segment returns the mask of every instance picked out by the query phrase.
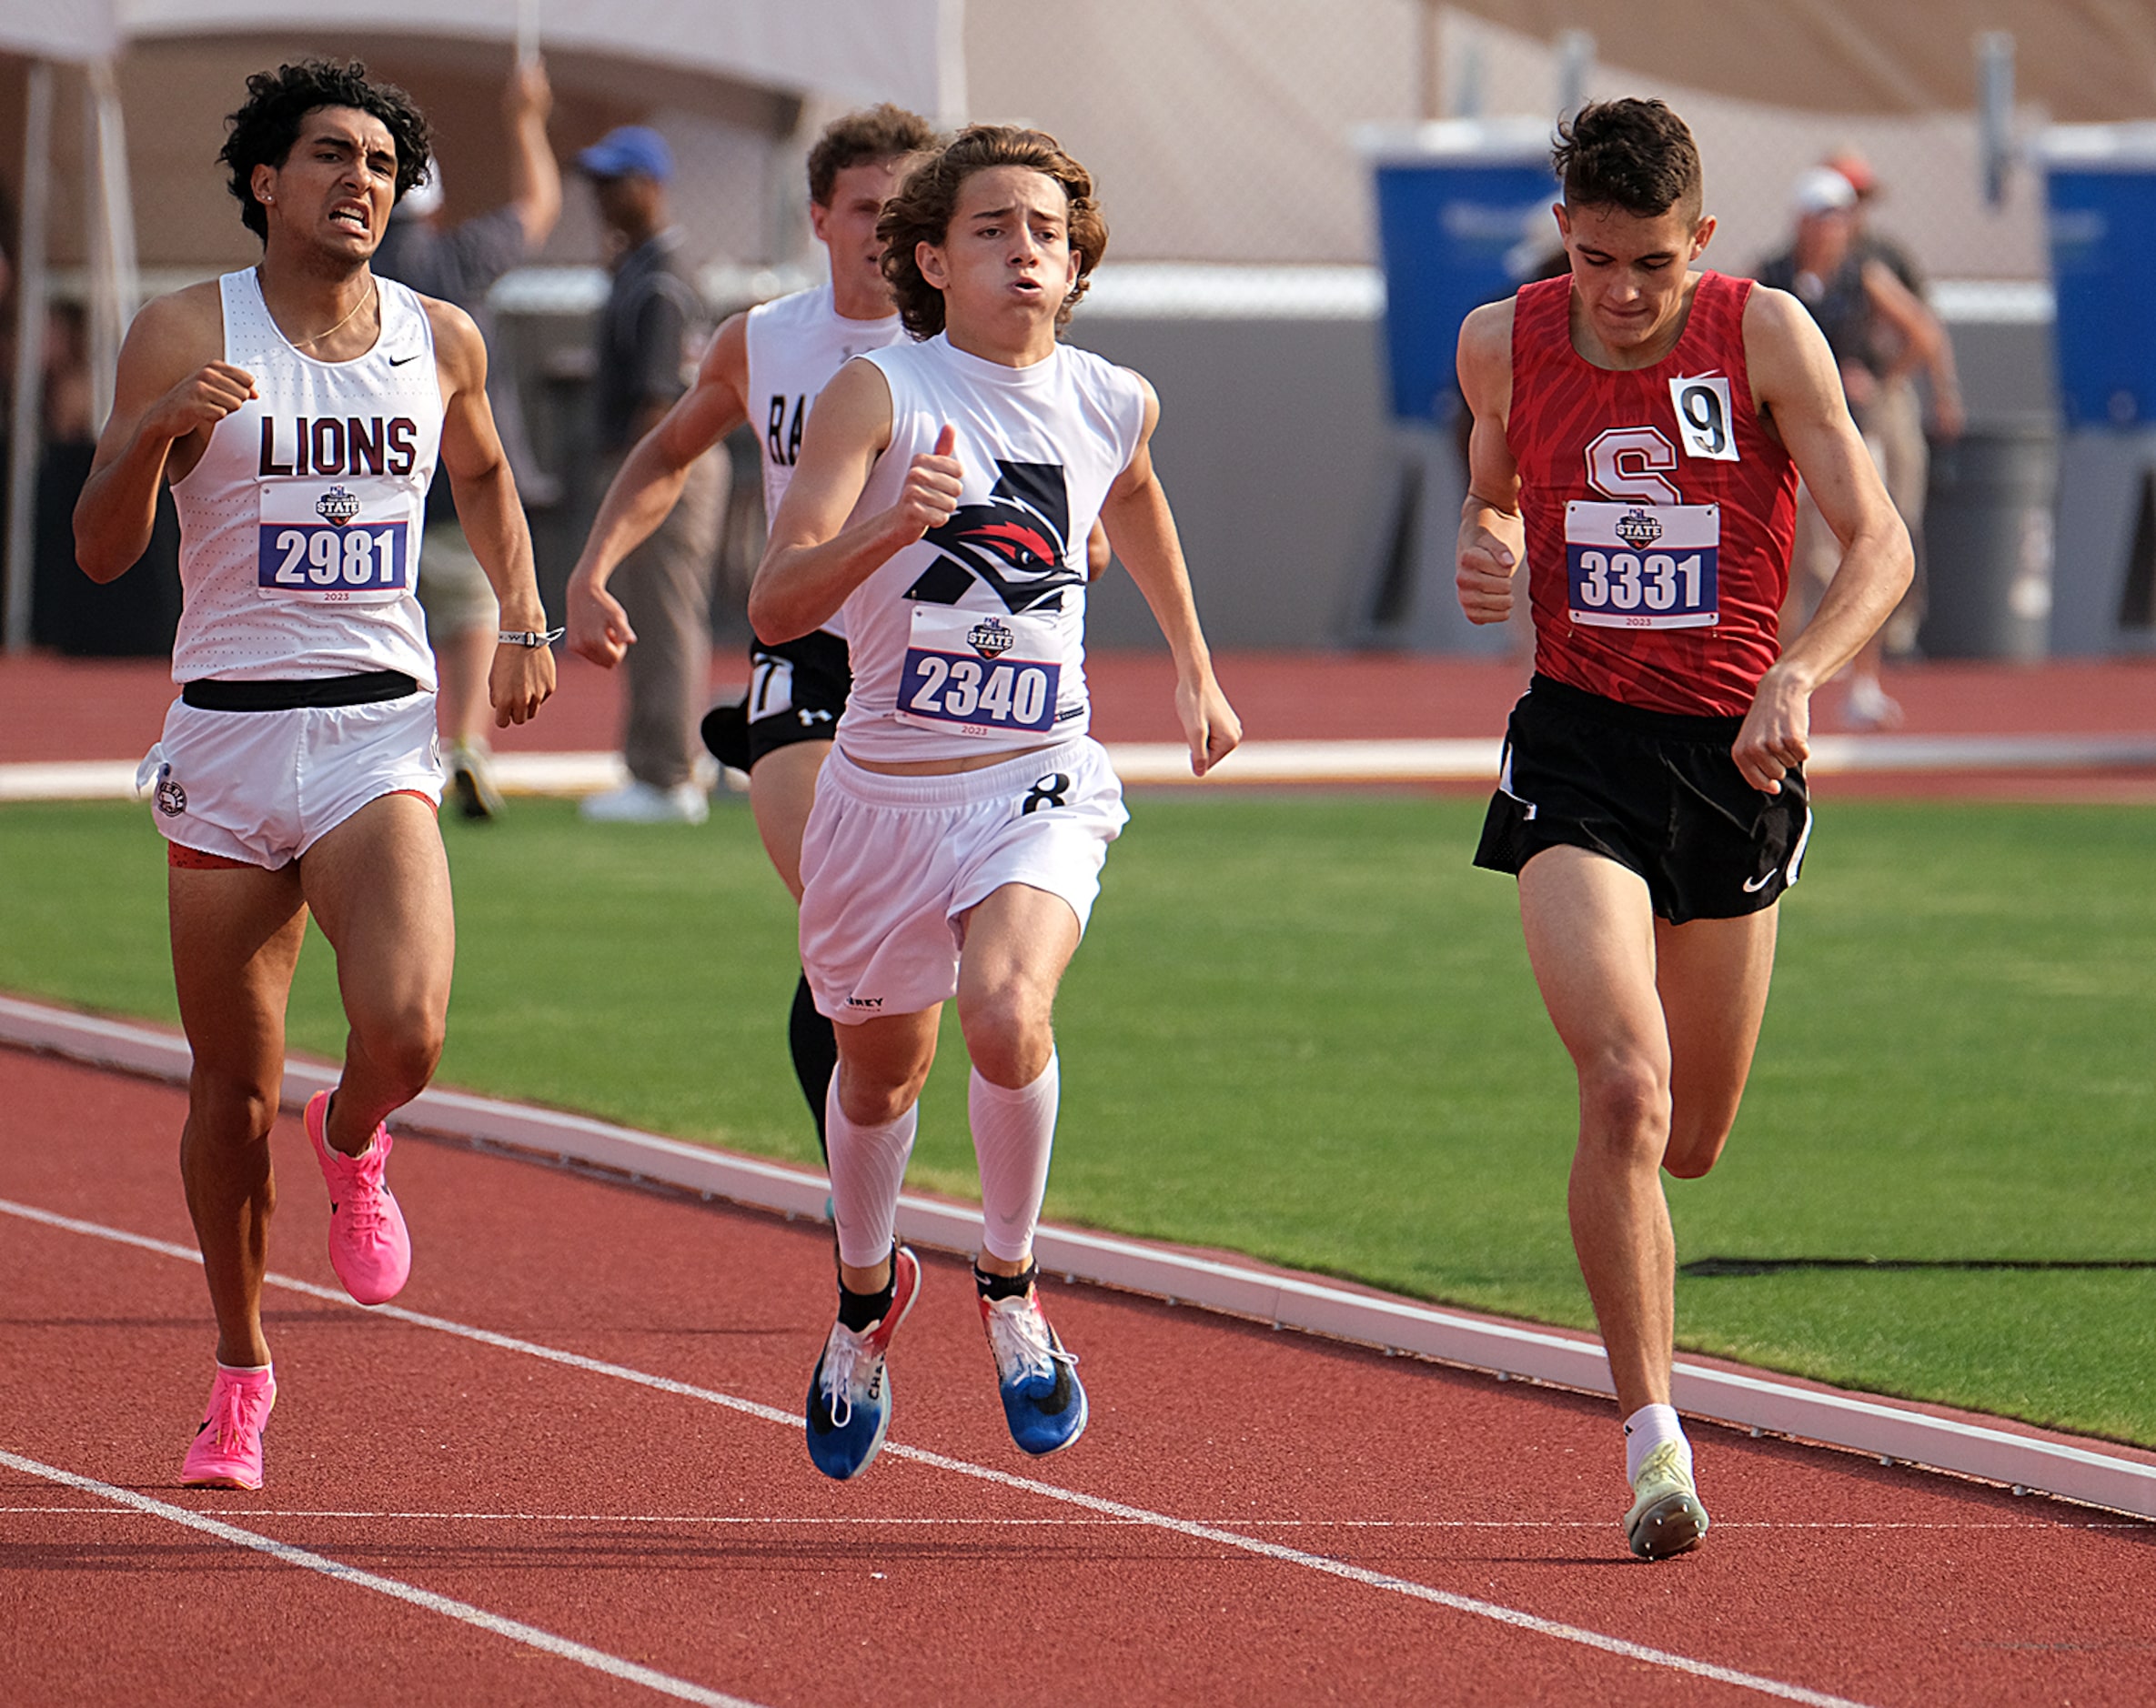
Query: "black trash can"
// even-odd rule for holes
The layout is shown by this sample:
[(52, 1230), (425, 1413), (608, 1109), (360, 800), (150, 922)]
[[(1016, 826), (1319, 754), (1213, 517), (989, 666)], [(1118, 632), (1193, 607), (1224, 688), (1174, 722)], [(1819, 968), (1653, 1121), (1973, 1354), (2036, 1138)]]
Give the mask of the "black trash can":
[(1923, 536), (1929, 599), (1918, 642), (1928, 658), (2039, 660), (2047, 656), (2051, 590), (2053, 518), (2059, 450), (2056, 428), (2045, 423), (1973, 425), (1958, 441), (1933, 446)]

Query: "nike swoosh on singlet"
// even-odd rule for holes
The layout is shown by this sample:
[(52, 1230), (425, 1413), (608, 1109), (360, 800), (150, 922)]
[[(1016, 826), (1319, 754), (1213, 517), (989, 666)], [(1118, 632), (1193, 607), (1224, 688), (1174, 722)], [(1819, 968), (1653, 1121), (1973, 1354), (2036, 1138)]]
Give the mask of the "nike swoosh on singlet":
[(388, 357), (388, 365), (392, 367), (400, 366), (417, 359), (421, 352), (413, 352), (401, 357)]
[(1754, 879), (1747, 879), (1742, 887), (1745, 893), (1749, 894), (1758, 892), (1773, 880), (1777, 874), (1772, 872)]

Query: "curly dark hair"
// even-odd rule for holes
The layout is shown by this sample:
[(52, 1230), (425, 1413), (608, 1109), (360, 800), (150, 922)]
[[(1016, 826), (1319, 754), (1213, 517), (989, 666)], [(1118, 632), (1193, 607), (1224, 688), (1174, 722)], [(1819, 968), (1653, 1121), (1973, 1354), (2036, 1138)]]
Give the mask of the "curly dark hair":
[(1696, 222), (1702, 207), (1703, 176), (1698, 148), (1687, 124), (1660, 100), (1626, 98), (1588, 105), (1559, 126), (1552, 164), (1563, 182), (1565, 200), (1568, 206), (1616, 206), (1642, 218), (1657, 218), (1675, 206), (1688, 220)]
[(429, 167), (431, 144), (427, 122), (410, 96), (394, 85), (368, 82), (363, 63), (308, 59), (248, 76), (247, 102), (227, 119), (229, 133), (217, 158), (229, 168), (228, 188), (241, 205), (243, 224), (266, 243), (267, 217), (252, 187), (252, 171), (260, 165), (282, 167), (307, 114), (325, 107), (349, 107), (378, 118), (388, 130), (397, 150), (396, 196), (399, 199), (425, 178)]
[(932, 337), (945, 327), (943, 292), (926, 282), (916, 262), (917, 245), (944, 243), (964, 179), (980, 171), (1012, 165), (1040, 172), (1060, 185), (1067, 196), (1069, 244), (1078, 257), (1078, 276), (1057, 316), (1057, 327), (1065, 327), (1107, 248), (1108, 229), (1095, 199), (1092, 176), (1045, 132), (1010, 126), (973, 126), (912, 169), (897, 196), (886, 205), (877, 232), (885, 246), (881, 264), (907, 332), (918, 341)]
[(829, 207), (839, 173), (853, 166), (924, 152), (936, 146), (937, 133), (927, 118), (889, 103), (847, 114), (827, 126), (807, 157), (807, 172), (811, 199), (819, 206)]

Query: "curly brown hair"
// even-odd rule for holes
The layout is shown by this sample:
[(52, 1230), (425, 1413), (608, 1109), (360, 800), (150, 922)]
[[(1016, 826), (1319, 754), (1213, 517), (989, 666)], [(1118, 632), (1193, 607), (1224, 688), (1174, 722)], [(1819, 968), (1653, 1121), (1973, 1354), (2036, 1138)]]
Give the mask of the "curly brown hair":
[(807, 157), (807, 175), (812, 202), (829, 208), (838, 174), (852, 166), (915, 155), (934, 147), (938, 134), (928, 120), (912, 112), (888, 103), (844, 115), (825, 128)]
[(1067, 325), (1107, 246), (1108, 229), (1094, 196), (1091, 175), (1047, 133), (1018, 127), (982, 125), (968, 128), (912, 170), (897, 196), (886, 205), (877, 232), (885, 247), (881, 265), (906, 330), (916, 341), (932, 337), (945, 328), (945, 304), (942, 291), (929, 284), (919, 269), (916, 253), (918, 244), (942, 245), (963, 184), (973, 173), (1011, 165), (1039, 172), (1060, 185), (1067, 196), (1069, 245), (1078, 258), (1078, 276), (1056, 318), (1058, 329)]
[(252, 187), (252, 171), (257, 164), (282, 167), (297, 136), (306, 115), (324, 107), (348, 107), (372, 115), (388, 129), (398, 156), (394, 193), (399, 200), (425, 177), (429, 168), (431, 143), (426, 119), (408, 95), (394, 85), (368, 81), (363, 62), (342, 63), (310, 58), (248, 76), (247, 102), (227, 119), (229, 134), (217, 159), (229, 168), (228, 188), (241, 205), (243, 224), (259, 238), (267, 239), (267, 217)]
[(1686, 123), (1661, 101), (1626, 98), (1588, 105), (1559, 126), (1553, 161), (1569, 206), (1617, 206), (1637, 216), (1653, 219), (1675, 207), (1689, 221), (1697, 222), (1702, 205), (1702, 168), (1696, 143)]

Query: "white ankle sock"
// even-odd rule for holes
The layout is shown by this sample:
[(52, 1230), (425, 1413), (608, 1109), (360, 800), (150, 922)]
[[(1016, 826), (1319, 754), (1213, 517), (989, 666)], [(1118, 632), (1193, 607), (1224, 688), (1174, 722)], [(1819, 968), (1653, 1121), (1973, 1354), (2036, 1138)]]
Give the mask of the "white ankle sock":
[(1675, 1441), (1679, 1444), (1681, 1460), (1688, 1474), (1692, 1464), (1691, 1447), (1685, 1435), (1677, 1412), (1668, 1404), (1650, 1404), (1639, 1409), (1625, 1421), (1627, 1483), (1636, 1481), (1643, 1462), (1653, 1451), (1666, 1442)]
[(1030, 1252), (1047, 1181), (1059, 1100), (1060, 1079), (1058, 1060), (1053, 1053), (1043, 1071), (1029, 1085), (1014, 1090), (992, 1084), (973, 1070), (969, 1084), (969, 1116), (982, 1187), (983, 1247), (991, 1255), (1006, 1261), (1019, 1261)]
[(893, 1240), (896, 1201), (917, 1130), (917, 1103), (890, 1123), (871, 1127), (855, 1123), (845, 1117), (840, 1100), (840, 1073), (833, 1074), (827, 1094), (826, 1120), (831, 1193), (841, 1261), (852, 1268), (873, 1268), (889, 1257)]

